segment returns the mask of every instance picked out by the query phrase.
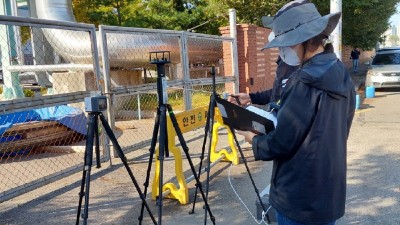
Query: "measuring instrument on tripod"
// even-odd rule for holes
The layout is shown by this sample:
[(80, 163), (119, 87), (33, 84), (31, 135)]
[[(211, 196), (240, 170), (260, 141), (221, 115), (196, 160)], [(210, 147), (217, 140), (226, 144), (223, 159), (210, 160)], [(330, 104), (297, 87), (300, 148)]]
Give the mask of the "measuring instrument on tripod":
[[(98, 120), (100, 120), (108, 137), (113, 144), (119, 157), (128, 173), (142, 201), (142, 205), (146, 208), (154, 224), (158, 224), (157, 223), (145, 199), (145, 197), (132, 171), (129, 166), (126, 158), (111, 128), (102, 112), (107, 109), (107, 98), (104, 96), (85, 97), (85, 110), (88, 114), (89, 119), (88, 124), (87, 131), (86, 144), (84, 156), (84, 164), (80, 191), (79, 196), (79, 201), (76, 221), (76, 225), (79, 225), (80, 221), (80, 217), (82, 217), (84, 225), (87, 224), (89, 209), (89, 197), (90, 185), (91, 171), (93, 159), (93, 146), (95, 142), (97, 168), (100, 168), (100, 157)], [(82, 215), (81, 214), (83, 198), (85, 200)]]

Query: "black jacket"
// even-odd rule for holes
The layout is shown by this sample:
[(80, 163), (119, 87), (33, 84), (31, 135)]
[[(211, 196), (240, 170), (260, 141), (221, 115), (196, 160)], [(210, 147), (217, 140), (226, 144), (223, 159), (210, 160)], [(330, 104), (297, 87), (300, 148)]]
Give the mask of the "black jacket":
[(291, 66), (285, 63), (284, 63), (279, 56), (276, 62), (278, 66), (277, 67), (273, 88), (263, 91), (249, 94), (252, 104), (264, 105), (269, 103), (272, 102), (277, 102), (280, 98), (282, 87), (285, 83), (287, 79), (294, 71), (298, 69), (298, 66)]
[(359, 59), (360, 51), (359, 51), (355, 49), (351, 51), (351, 55), (350, 59)]
[(334, 53), (318, 54), (309, 60), (298, 70), (291, 75), (282, 93), (281, 106), (277, 116), (277, 126), (275, 130), (266, 135), (256, 135), (252, 142), (255, 160), (273, 160), (273, 170), (271, 179), (270, 202), (275, 209), (284, 215), (298, 222), (309, 224), (327, 223), (344, 216), (346, 192), (346, 164), (347, 140), (355, 109), (355, 89), (345, 66), (336, 57)]

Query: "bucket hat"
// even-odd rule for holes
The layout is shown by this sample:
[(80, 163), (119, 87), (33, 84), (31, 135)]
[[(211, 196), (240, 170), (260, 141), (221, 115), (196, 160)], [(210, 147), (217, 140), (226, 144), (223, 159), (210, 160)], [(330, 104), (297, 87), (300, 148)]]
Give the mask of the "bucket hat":
[(272, 29), (272, 25), (274, 17), (270, 16), (262, 16), (262, 23), (265, 28), (267, 28)]
[(263, 49), (278, 47), (284, 47), (293, 46), (304, 42), (322, 33), (330, 35), (335, 28), (339, 21), (341, 13), (333, 13), (323, 16), (319, 13), (315, 5), (307, 1), (294, 1), (282, 7), (282, 9), (278, 11), (273, 20), (272, 25), (273, 39), (263, 47)]

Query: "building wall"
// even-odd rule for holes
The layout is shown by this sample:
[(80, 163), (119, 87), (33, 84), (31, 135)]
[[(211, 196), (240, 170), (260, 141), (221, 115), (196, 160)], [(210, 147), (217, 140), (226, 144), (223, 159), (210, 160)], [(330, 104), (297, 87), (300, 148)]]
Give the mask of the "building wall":
[[(253, 25), (243, 24), (239, 24), (237, 27), (237, 42), (238, 56), (239, 78), (239, 91), (246, 93), (260, 91), (272, 88), (275, 75), (276, 67), (277, 67), (275, 62), (279, 54), (277, 49), (269, 49), (261, 51), (262, 47), (267, 43), (267, 38), (271, 30)], [(220, 29), (222, 36), (229, 36), (230, 32), (229, 27), (222, 27)], [(231, 57), (224, 57), (224, 65), (230, 65)], [(226, 70), (230, 67), (224, 66), (225, 70)]]
[[(262, 47), (268, 42), (267, 38), (271, 31), (272, 30), (262, 27), (258, 27), (254, 25), (242, 24), (238, 24), (236, 28), (237, 32), (238, 63), (239, 71), (239, 91), (245, 93), (260, 91), (272, 88), (273, 83), (277, 66), (275, 63), (279, 53), (277, 48), (269, 49), (261, 51)], [(224, 48), (224, 74), (232, 74), (230, 45), (226, 45)], [(342, 61), (348, 69), (352, 67), (352, 63), (350, 56), (353, 46), (342, 46)], [(361, 50), (360, 63), (364, 63), (371, 60), (371, 58), (374, 54), (374, 51), (365, 51)], [(229, 27), (221, 27), (220, 30), (222, 36), (229, 36), (230, 32)], [(233, 85), (229, 84), (226, 88), (226, 92), (234, 93)]]
[(392, 26), (388, 28), (389, 29), (385, 31), (382, 36), (385, 37), (384, 42), (383, 42), (381, 47), (394, 47), (399, 45), (400, 43), (400, 41), (397, 41), (397, 43), (393, 43), (393, 41), (389, 38), (392, 36), (398, 36), (396, 37), (400, 38), (400, 25), (396, 25), (398, 26)]

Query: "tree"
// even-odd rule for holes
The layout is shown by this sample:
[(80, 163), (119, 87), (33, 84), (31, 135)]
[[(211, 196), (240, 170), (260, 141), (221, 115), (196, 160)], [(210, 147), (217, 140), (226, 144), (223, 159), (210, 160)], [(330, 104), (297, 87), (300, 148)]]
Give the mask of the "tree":
[[(380, 39), (381, 35), (389, 26), (389, 19), (396, 11), (396, 4), (399, 4), (400, 0), (387, 0), (383, 1), (379, 0), (342, 0), (342, 36), (343, 44), (353, 46), (357, 46), (363, 49), (372, 49)], [(291, 1), (289, 0), (222, 0), (222, 3), (227, 6), (224, 8), (235, 8), (237, 12), (237, 19), (239, 23), (247, 23), (261, 25), (261, 17), (265, 15), (275, 15), (278, 10), (285, 4)], [(330, 0), (309, 0), (315, 4), (322, 15), (330, 14)]]
[(240, 23), (245, 23), (254, 24), (259, 26), (263, 25), (261, 20), (262, 16), (270, 15), (272, 16), (285, 4), (292, 0), (222, 0), (222, 3), (228, 7), (225, 8), (232, 8), (236, 9), (237, 13), (237, 21)]
[(95, 8), (94, 3), (93, 1), (83, 0), (72, 0), (73, 11), (75, 18), (78, 22), (87, 23), (91, 23), (98, 24), (98, 22), (94, 21), (91, 20), (90, 15), (94, 9)]
[[(342, 1), (342, 36), (343, 44), (351, 46), (357, 46), (365, 50), (368, 50), (374, 48), (377, 42), (380, 41), (381, 36), (389, 27), (389, 19), (396, 11), (396, 6), (400, 1), (398, 0), (387, 0), (383, 1), (377, 0), (353, 0), (351, 1)], [(312, 0), (317, 6), (322, 15), (325, 15), (329, 13), (330, 4), (330, 0)]]
[(111, 25), (116, 25), (120, 26), (123, 24), (123, 20), (122, 9), (133, 1), (131, 0), (72, 0), (73, 5), (74, 13), (76, 20), (80, 22), (91, 23), (95, 24), (96, 26), (100, 24)]
[[(274, 15), (282, 6), (291, 0), (73, 0), (74, 10), (76, 18), (79, 22), (94, 23), (96, 25), (100, 24), (162, 29), (181, 30), (193, 29), (197, 32), (212, 34), (218, 34), (218, 27), (228, 25), (228, 8), (235, 8), (237, 13), (237, 19), (238, 23), (247, 23), (261, 26), (261, 17), (265, 15)], [(342, 36), (343, 44), (353, 46), (357, 46), (363, 49), (367, 50), (375, 47), (376, 43), (381, 40), (381, 35), (389, 26), (389, 18), (396, 12), (396, 4), (399, 4), (400, 0), (342, 0)], [(316, 5), (322, 15), (328, 14), (330, 10), (330, 0), (309, 0)]]
[(125, 11), (124, 26), (135, 27), (140, 27), (157, 29), (186, 30), (196, 27), (195, 31), (198, 32), (212, 34), (218, 34), (218, 29), (220, 26), (228, 21), (225, 17), (218, 15), (218, 10), (214, 10), (213, 5), (206, 1), (195, 0), (186, 2), (177, 0), (166, 1), (154, 0), (149, 0), (147, 1), (140, 1), (132, 3), (127, 6)]
[(211, 3), (210, 0), (119, 0), (73, 0), (74, 13), (78, 22), (91, 23), (95, 24), (96, 26), (100, 24), (160, 29), (181, 30), (186, 30), (195, 27), (197, 32), (212, 34), (218, 34), (218, 28), (228, 23), (227, 17), (220, 15), (221, 4)]

